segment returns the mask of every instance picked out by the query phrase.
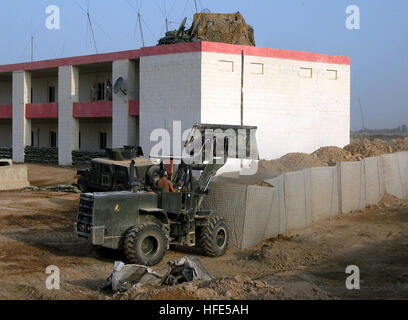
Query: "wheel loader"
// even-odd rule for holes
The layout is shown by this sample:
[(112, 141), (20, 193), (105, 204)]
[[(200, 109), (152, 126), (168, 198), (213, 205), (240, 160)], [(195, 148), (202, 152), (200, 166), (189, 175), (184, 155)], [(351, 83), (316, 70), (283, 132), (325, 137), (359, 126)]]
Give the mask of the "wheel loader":
[[(208, 191), (211, 180), (229, 157), (244, 159), (258, 160), (258, 152), (248, 154), (248, 150), (253, 148), (250, 136), (254, 137), (258, 127), (222, 125), (195, 124), (184, 146), (183, 154), (188, 156), (180, 157), (178, 167), (172, 180), (174, 188), (178, 192), (170, 193), (158, 188), (148, 189), (132, 180), (132, 191), (96, 193), (85, 193), (81, 194), (76, 226), (76, 230), (79, 237), (86, 238), (93, 245), (99, 247), (123, 250), (128, 262), (142, 265), (151, 266), (158, 264), (163, 258), (170, 246), (177, 245), (195, 247), (199, 247), (206, 256), (217, 257), (223, 255), (228, 248), (230, 237), (230, 231), (226, 220), (212, 211), (202, 209), (202, 203)], [(132, 177), (135, 169), (133, 160), (129, 169)], [(238, 147), (244, 143), (244, 152), (235, 152)]]

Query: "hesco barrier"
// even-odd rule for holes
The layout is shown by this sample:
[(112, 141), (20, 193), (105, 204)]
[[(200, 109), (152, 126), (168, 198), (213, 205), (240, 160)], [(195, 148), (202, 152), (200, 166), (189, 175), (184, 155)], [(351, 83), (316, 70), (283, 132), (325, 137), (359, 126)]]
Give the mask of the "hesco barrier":
[(23, 165), (13, 165), (11, 166), (0, 167), (0, 191), (12, 190), (16, 190), (25, 188), (29, 186), (28, 177), (28, 173), (27, 166)]
[(91, 160), (96, 158), (105, 157), (107, 156), (105, 151), (97, 152), (76, 151), (72, 151), (72, 156), (73, 166), (78, 167), (86, 167), (90, 166)]
[(12, 149), (10, 148), (0, 148), (0, 159), (11, 159), (12, 157)]
[(42, 148), (26, 147), (25, 150), (25, 162), (29, 163), (50, 164), (54, 165), (58, 165), (58, 149), (56, 148)]
[(285, 173), (275, 178), (264, 181), (272, 187), (264, 187), (252, 186), (230, 183), (216, 183), (211, 184), (209, 196), (204, 202), (204, 208), (216, 210), (218, 214), (226, 218), (232, 231), (231, 245), (236, 248), (245, 249), (256, 245), (265, 239), (281, 234), (288, 230), (303, 228), (317, 221), (333, 217), (339, 214), (363, 209), (368, 205), (377, 204), (386, 193), (401, 198), (408, 198), (408, 152), (400, 152), (372, 158), (368, 158), (358, 162), (342, 162), (333, 167), (311, 168), (294, 172)]

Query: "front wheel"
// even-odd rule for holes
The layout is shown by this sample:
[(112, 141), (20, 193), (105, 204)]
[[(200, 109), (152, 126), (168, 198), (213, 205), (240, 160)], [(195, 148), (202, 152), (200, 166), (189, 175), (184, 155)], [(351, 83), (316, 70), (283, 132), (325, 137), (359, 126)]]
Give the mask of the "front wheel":
[(209, 217), (209, 221), (208, 225), (202, 228), (200, 236), (199, 244), (202, 249), (207, 256), (214, 257), (222, 256), (226, 251), (228, 249), (230, 234), (229, 228), (224, 218), (219, 216)]
[(153, 266), (161, 262), (167, 250), (167, 239), (165, 234), (161, 228), (157, 225), (151, 224), (144, 224), (133, 227), (129, 230), (126, 236), (124, 244), (124, 252), (129, 263), (138, 264), (148, 266)]

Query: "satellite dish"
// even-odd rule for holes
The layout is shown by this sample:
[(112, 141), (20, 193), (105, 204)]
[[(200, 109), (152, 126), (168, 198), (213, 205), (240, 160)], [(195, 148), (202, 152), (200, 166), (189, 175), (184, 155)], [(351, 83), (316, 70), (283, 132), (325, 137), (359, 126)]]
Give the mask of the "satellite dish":
[(124, 81), (123, 77), (119, 77), (116, 81), (113, 87), (113, 90), (114, 94), (118, 94), (122, 93), (123, 95), (127, 95), (127, 89), (125, 87), (125, 79)]
[(208, 9), (206, 8), (202, 10), (201, 13), (208, 14), (212, 12)]

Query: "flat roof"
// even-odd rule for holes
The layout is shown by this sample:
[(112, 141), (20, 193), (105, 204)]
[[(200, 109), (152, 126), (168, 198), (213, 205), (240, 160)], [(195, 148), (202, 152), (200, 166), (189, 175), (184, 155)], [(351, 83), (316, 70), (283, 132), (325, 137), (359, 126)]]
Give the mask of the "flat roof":
[(181, 43), (149, 47), (133, 50), (109, 53), (56, 59), (4, 65), (0, 65), (0, 73), (9, 73), (15, 71), (27, 71), (54, 68), (57, 68), (61, 66), (93, 64), (118, 60), (135, 59), (145, 56), (172, 54), (194, 52), (209, 52), (231, 54), (244, 54), (249, 56), (253, 56), (294, 60), (349, 65), (350, 63), (350, 57), (323, 54), (299, 51), (258, 47), (226, 44), (214, 42), (199, 41), (195, 42)]

